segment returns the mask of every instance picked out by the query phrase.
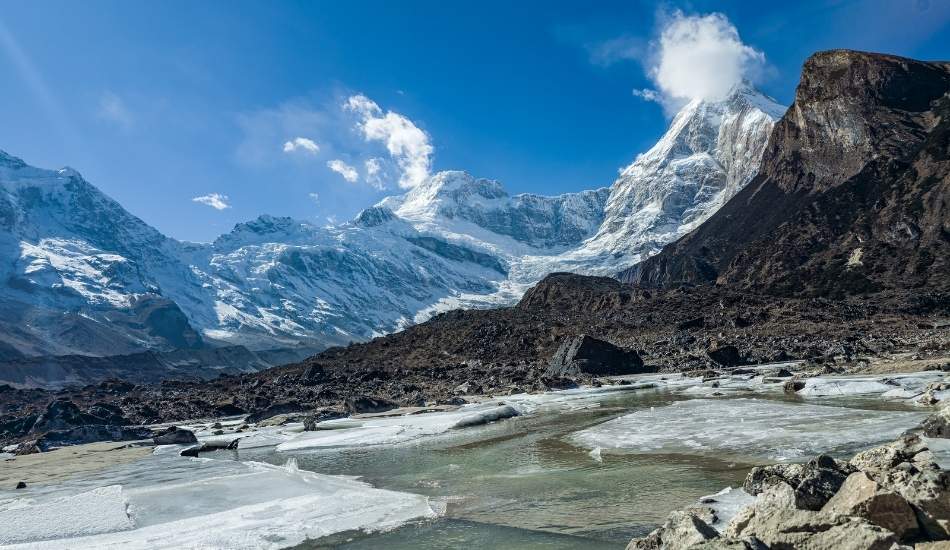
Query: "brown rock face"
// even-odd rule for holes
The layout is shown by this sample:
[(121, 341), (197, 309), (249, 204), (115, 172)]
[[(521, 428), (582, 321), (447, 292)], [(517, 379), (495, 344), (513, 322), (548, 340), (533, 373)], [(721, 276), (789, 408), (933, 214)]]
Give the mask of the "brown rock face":
[(950, 63), (927, 63), (891, 56), (839, 50), (817, 53), (806, 61), (794, 104), (774, 128), (757, 177), (704, 224), (657, 255), (620, 274), (621, 280), (647, 287), (668, 287), (684, 284), (714, 283), (782, 295), (837, 296), (897, 288), (948, 290), (950, 282), (950, 186)]
[(894, 532), (901, 540), (917, 534), (917, 521), (913, 510), (906, 500), (898, 494), (884, 489), (862, 472), (857, 472), (850, 475), (837, 493), (823, 507), (821, 511), (837, 515), (862, 517), (874, 524)]

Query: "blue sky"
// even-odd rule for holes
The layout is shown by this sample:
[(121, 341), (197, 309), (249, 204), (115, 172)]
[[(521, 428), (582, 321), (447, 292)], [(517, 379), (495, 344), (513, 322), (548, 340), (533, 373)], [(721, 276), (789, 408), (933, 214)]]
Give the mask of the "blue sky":
[(172, 237), (208, 241), (240, 222), (268, 212), (323, 223), (346, 220), (362, 208), (417, 181), (420, 173), (455, 168), (501, 181), (510, 192), (558, 193), (610, 185), (620, 167), (651, 146), (669, 121), (662, 107), (631, 92), (659, 86), (655, 73), (658, 37), (677, 9), (685, 16), (720, 13), (757, 57), (756, 77), (759, 87), (783, 103), (790, 102), (803, 60), (816, 50), (842, 47), (885, 52), (926, 59), (950, 59), (950, 0), (789, 2), (768, 6), (746, 2), (426, 2), (240, 2), (98, 1), (88, 2), (6, 2), (0, 16), (0, 148), (41, 167), (72, 166), (131, 211)]

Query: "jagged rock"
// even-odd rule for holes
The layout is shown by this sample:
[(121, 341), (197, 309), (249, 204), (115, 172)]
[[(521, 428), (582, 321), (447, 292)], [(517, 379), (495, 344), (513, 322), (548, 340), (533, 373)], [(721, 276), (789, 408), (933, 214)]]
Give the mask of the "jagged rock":
[(345, 402), (345, 408), (350, 414), (371, 413), (383, 412), (397, 408), (397, 404), (391, 401), (377, 397), (362, 395), (348, 398)]
[(895, 534), (881, 527), (874, 525), (863, 519), (836, 515), (796, 508), (796, 494), (790, 485), (782, 482), (772, 485), (752, 504), (740, 511), (723, 531), (724, 536), (731, 539), (751, 538), (760, 541), (770, 548), (821, 549), (860, 549), (883, 550), (889, 549), (898, 542)]
[(197, 445), (185, 448), (180, 451), (179, 455), (183, 457), (198, 457), (201, 449), (201, 445)]
[(82, 412), (77, 405), (70, 400), (65, 398), (53, 401), (49, 404), (43, 414), (37, 420), (29, 432), (38, 434), (55, 430), (67, 430), (75, 427), (93, 424), (103, 424), (102, 420), (90, 414)]
[(622, 349), (608, 342), (586, 335), (568, 338), (564, 341), (550, 361), (548, 368), (545, 372), (545, 376), (552, 377), (568, 377), (586, 374), (597, 376), (603, 376), (633, 374), (645, 372), (643, 361), (635, 351)]
[(846, 463), (840, 462), (826, 455), (821, 455), (805, 464), (778, 464), (753, 468), (746, 478), (742, 489), (754, 496), (764, 492), (776, 484), (786, 484), (792, 489), (796, 508), (815, 511), (821, 509), (829, 499), (833, 497), (854, 469)]
[(153, 438), (153, 442), (158, 445), (180, 444), (185, 445), (197, 443), (197, 439), (193, 432), (176, 426), (172, 426), (157, 434)]
[(792, 394), (796, 393), (805, 387), (805, 381), (798, 379), (787, 380), (783, 385), (783, 391), (788, 394)]
[(303, 422), (305, 432), (306, 431), (312, 431), (316, 430), (316, 425), (320, 422), (345, 417), (346, 413), (342, 411), (334, 409), (323, 409), (325, 410), (320, 410), (306, 417)]
[(823, 512), (845, 516), (855, 516), (865, 518), (870, 522), (893, 532), (902, 540), (917, 534), (918, 528), (916, 516), (910, 504), (899, 494), (885, 490), (863, 472), (855, 472), (849, 476), (836, 494), (822, 508)]
[(737, 347), (729, 344), (715, 342), (707, 348), (706, 353), (708, 357), (718, 364), (728, 367), (733, 367), (742, 363), (742, 357)]
[(27, 486), (26, 482), (20, 481), (16, 483), (15, 489), (25, 489)]
[(645, 537), (631, 540), (626, 550), (662, 550), (683, 549), (714, 539), (719, 536), (717, 531), (695, 515), (682, 511), (674, 511), (662, 526)]
[(950, 438), (950, 404), (946, 404), (933, 414), (923, 421), (921, 425), (924, 435), (937, 438)]

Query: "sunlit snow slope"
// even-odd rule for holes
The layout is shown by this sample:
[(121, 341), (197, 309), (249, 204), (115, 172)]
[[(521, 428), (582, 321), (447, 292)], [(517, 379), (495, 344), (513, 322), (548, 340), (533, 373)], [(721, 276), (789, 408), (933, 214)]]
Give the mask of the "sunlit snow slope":
[(785, 109), (748, 87), (740, 87), (723, 102), (692, 102), (683, 108), (659, 142), (624, 169), (611, 187), (550, 197), (527, 194), (509, 196), (498, 182), (473, 177), (463, 172), (440, 172), (405, 194), (388, 198), (343, 225), (327, 227), (266, 215), (242, 224), (208, 244), (187, 243), (168, 238), (128, 212), (71, 169), (42, 170), (0, 151), (0, 252), (6, 260), (0, 268), (0, 360), (27, 355), (78, 353), (101, 355), (233, 343), (261, 349), (298, 345), (330, 345), (365, 339), (419, 322), (438, 312), (459, 307), (481, 307), (512, 303), (532, 284), (553, 270), (611, 275), (649, 255), (699, 225), (753, 177), (771, 128)]

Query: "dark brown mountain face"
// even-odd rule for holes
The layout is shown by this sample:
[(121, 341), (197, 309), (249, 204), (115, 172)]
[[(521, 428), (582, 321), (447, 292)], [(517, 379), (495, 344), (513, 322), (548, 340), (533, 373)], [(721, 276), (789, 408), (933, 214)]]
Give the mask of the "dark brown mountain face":
[(618, 275), (621, 280), (649, 287), (712, 283), (760, 293), (834, 297), (887, 290), (950, 291), (950, 63), (927, 63), (891, 56), (839, 50), (815, 54), (806, 61), (794, 103), (772, 132), (759, 175), (707, 222), (654, 257)]

